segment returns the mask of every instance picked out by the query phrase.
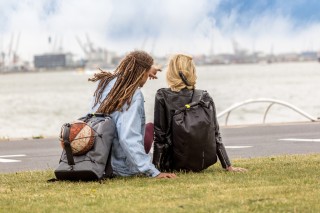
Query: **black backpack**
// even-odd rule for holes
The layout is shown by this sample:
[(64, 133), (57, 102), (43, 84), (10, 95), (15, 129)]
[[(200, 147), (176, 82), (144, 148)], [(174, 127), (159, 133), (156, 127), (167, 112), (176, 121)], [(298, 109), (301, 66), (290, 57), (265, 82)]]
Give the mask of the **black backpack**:
[(206, 91), (198, 90), (194, 90), (191, 103), (187, 104), (181, 109), (175, 111), (172, 119), (171, 130), (172, 152), (172, 170), (181, 170), (198, 172), (207, 168), (217, 162), (216, 145), (213, 118), (215, 116), (212, 102), (204, 101), (203, 98)]

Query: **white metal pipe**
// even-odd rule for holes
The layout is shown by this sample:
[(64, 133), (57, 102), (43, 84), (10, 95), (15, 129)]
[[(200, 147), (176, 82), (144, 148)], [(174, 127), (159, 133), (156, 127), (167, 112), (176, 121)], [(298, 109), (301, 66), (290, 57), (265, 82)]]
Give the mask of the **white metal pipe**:
[[(227, 116), (228, 118), (231, 112), (232, 111), (242, 106), (253, 103), (262, 103), (260, 102), (267, 103), (272, 103), (272, 105), (269, 106), (268, 109), (265, 113), (264, 119), (266, 117), (266, 113), (268, 113), (268, 112), (270, 108), (273, 104), (277, 104), (287, 107), (298, 113), (312, 121), (317, 121), (318, 119), (314, 117), (303, 111), (297, 107), (293, 105), (286, 102), (273, 99), (261, 98), (257, 99), (251, 99), (238, 103), (235, 104), (223, 111), (217, 115), (217, 118), (219, 118), (227, 114)], [(226, 120), (226, 124), (227, 126), (228, 119), (227, 117)]]

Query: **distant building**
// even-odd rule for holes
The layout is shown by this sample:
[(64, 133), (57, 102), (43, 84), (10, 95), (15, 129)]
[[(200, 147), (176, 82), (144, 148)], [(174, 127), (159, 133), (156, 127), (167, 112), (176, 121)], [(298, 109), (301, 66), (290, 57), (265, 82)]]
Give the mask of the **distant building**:
[(52, 54), (35, 55), (34, 58), (34, 67), (37, 69), (51, 69), (64, 68), (73, 67), (74, 65), (72, 58), (72, 54), (68, 53), (67, 54), (63, 53), (50, 53)]
[(301, 52), (300, 55), (300, 60), (305, 61), (316, 61), (318, 59), (317, 52), (313, 51), (303, 51), (305, 52)]

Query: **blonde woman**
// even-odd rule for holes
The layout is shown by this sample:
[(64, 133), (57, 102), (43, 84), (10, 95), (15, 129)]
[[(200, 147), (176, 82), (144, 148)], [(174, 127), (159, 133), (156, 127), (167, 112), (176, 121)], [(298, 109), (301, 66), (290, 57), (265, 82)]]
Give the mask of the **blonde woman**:
[[(172, 140), (172, 119), (175, 112), (191, 102), (197, 80), (196, 69), (191, 56), (180, 54), (173, 56), (170, 60), (167, 70), (166, 77), (169, 88), (163, 88), (158, 90), (155, 99), (154, 122), (154, 145), (153, 164), (161, 171), (170, 171), (175, 169), (174, 163), (175, 164), (173, 155), (176, 155), (172, 150), (172, 144), (175, 144)], [(211, 104), (213, 113), (212, 120), (212, 131), (214, 131), (213, 142), (212, 140), (213, 146), (221, 163), (222, 167), (228, 171), (234, 171), (239, 172), (246, 171), (246, 169), (234, 167), (231, 164), (222, 141), (216, 116), (216, 112), (214, 103), (211, 97), (207, 92), (203, 91), (202, 100)], [(199, 159), (191, 159), (196, 161)], [(213, 157), (217, 160), (216, 156)]]

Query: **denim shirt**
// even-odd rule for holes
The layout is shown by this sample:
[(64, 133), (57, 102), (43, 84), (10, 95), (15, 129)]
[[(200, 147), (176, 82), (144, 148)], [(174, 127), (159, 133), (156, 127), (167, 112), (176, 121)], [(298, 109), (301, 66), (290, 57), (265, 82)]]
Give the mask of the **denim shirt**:
[[(113, 143), (111, 159), (111, 163), (114, 174), (122, 176), (129, 176), (143, 173), (148, 176), (155, 177), (160, 173), (151, 162), (151, 157), (145, 153), (144, 146), (145, 119), (144, 98), (139, 87), (135, 92), (132, 99), (130, 107), (126, 104), (122, 108), (122, 112), (116, 111), (110, 115), (116, 124), (117, 133)], [(94, 113), (99, 107), (101, 103), (109, 93), (116, 81), (114, 78), (106, 87), (97, 105), (93, 108), (95, 97), (93, 97), (89, 111), (89, 113)]]

